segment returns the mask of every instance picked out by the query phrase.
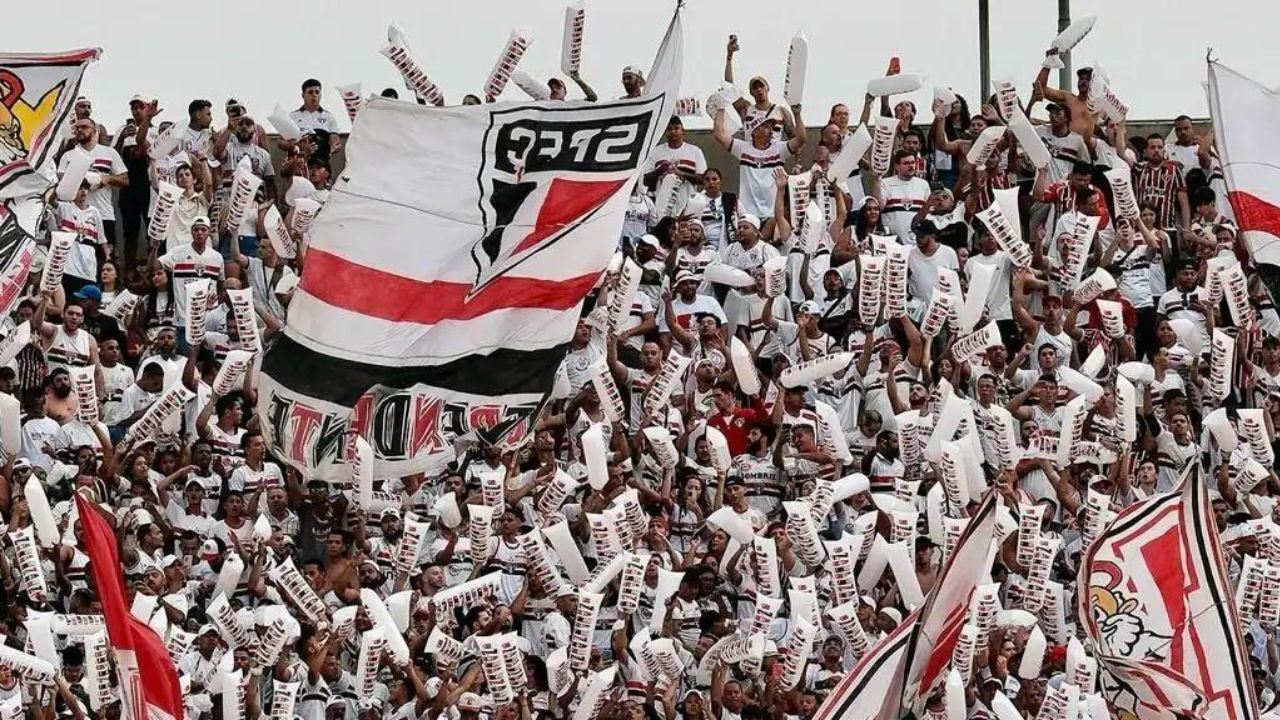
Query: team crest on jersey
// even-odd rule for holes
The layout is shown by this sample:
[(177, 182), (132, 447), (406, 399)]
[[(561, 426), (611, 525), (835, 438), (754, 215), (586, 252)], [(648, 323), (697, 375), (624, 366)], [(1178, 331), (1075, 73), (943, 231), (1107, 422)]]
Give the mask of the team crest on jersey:
[(617, 107), (606, 105), (590, 108), (520, 107), (492, 112), (484, 138), (478, 182), (481, 188), (480, 209), (484, 222), (483, 235), (471, 251), (478, 272), (469, 297), (474, 297), (492, 283), (536, 255), (550, 251), (572, 254), (575, 230), (594, 217), (609, 200), (628, 190), (635, 169), (652, 140), (654, 110), (662, 105), (660, 97), (634, 104), (634, 112), (619, 118)]

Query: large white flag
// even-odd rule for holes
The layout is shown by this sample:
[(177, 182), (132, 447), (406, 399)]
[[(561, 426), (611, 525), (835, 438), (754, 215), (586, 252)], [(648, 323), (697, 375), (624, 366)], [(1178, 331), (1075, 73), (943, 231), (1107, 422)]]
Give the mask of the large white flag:
[[(1259, 716), (1247, 655), (1208, 500), (1208, 492), (1195, 463), (1179, 489), (1126, 508), (1092, 544), (1083, 558), (1079, 578), (1080, 615), (1086, 635), (1096, 644), (1101, 665), (1104, 656), (1163, 665), (1176, 680), (1179, 675), (1208, 700), (1203, 716), (1212, 720), (1251, 720)], [(1125, 695), (1135, 706), (1118, 708), (1144, 719), (1141, 701), (1152, 694), (1146, 691)], [(1153, 691), (1162, 687), (1158, 681), (1147, 685)]]
[(1208, 85), (1210, 108), (1214, 126), (1216, 147), (1228, 189), (1228, 197), (1247, 246), (1255, 262), (1280, 266), (1280, 133), (1275, 132), (1275, 118), (1280, 117), (1280, 94), (1214, 61), (1208, 62)]
[(347, 147), (348, 164), (313, 226), (303, 274), (290, 305), (285, 334), (263, 358), (260, 408), (274, 452), (311, 475), (334, 480), (350, 475), (341, 465), (352, 457), (356, 435), (365, 436), (375, 453), (375, 474), (385, 476), (432, 470), (450, 461), (455, 437), (479, 435), (490, 441), (514, 441), (525, 435), (572, 337), (582, 303), (616, 250), (631, 188), (652, 147), (660, 140), (678, 93), (683, 32), (677, 12), (655, 61), (646, 96), (603, 103), (544, 101), (441, 108), (376, 98), (360, 112)]

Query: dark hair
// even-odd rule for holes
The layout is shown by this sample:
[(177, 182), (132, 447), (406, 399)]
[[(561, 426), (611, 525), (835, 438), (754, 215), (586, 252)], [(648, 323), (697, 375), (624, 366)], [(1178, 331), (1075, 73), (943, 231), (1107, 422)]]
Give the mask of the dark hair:
[(1149, 210), (1153, 212), (1158, 212), (1158, 208), (1152, 203), (1148, 201), (1141, 201), (1139, 205), (1140, 212), (1145, 210)]
[(976, 214), (970, 221), (970, 226), (975, 237), (975, 239), (979, 238), (990, 233), (990, 232), (986, 225)]
[(714, 173), (718, 178), (723, 179), (723, 175), (721, 171), (717, 168), (711, 167), (713, 168), (707, 168), (707, 170), (703, 172), (704, 177), (709, 174)]
[(250, 430), (246, 430), (246, 431), (240, 440), (240, 445), (242, 449), (247, 449), (252, 439), (256, 437), (262, 437), (262, 433), (260, 431)]
[(78, 645), (69, 645), (63, 650), (62, 657), (62, 665), (78, 666), (83, 665), (85, 657), (83, 648)]
[(229, 409), (242, 401), (241, 392), (236, 391), (218, 398), (215, 404), (215, 416), (220, 416)]
[(713, 389), (718, 389), (726, 393), (733, 395), (736, 391), (736, 390), (732, 382), (724, 380), (716, 382), (713, 386)]
[(309, 88), (314, 87), (318, 88), (322, 86), (321, 82), (317, 79), (313, 78), (309, 78), (304, 80), (301, 86), (301, 91), (306, 92)]
[(1210, 187), (1206, 185), (1198, 188), (1191, 194), (1191, 204), (1193, 208), (1205, 204), (1216, 204), (1216, 192)]
[(175, 301), (175, 294), (173, 290), (173, 280), (171, 270), (158, 263), (147, 268), (147, 284), (151, 286), (151, 290), (148, 294), (146, 307), (149, 319), (156, 319), (158, 315), (158, 294), (157, 290), (151, 282), (150, 277), (155, 269), (161, 269), (167, 278), (166, 291), (167, 297), (165, 301), (164, 312), (168, 313), (173, 309)]
[(193, 115), (204, 109), (213, 107), (210, 101), (203, 99), (197, 99), (191, 101), (188, 106), (188, 115)]
[(1184, 114), (1177, 116), (1174, 120), (1175, 124), (1184, 120), (1190, 122), (1193, 120), (1190, 116)]
[(160, 364), (155, 362), (148, 362), (143, 366), (142, 373), (142, 377), (146, 378), (163, 377), (164, 372)]
[(956, 94), (956, 102), (959, 103), (959, 125), (953, 125), (950, 119), (950, 108), (948, 108), (947, 115), (944, 121), (944, 129), (947, 139), (954, 140), (967, 131), (971, 120), (970, 111), (967, 102), (963, 96)]
[(1071, 173), (1074, 174), (1079, 174), (1091, 176), (1093, 175), (1093, 166), (1091, 163), (1084, 161), (1077, 161), (1072, 164)]
[(386, 98), (399, 99), (398, 91), (393, 88), (386, 88), (380, 92), (380, 96)]
[(908, 157), (915, 157), (915, 154), (909, 151), (903, 150), (899, 150), (893, 153), (891, 166), (895, 166), (901, 160)]

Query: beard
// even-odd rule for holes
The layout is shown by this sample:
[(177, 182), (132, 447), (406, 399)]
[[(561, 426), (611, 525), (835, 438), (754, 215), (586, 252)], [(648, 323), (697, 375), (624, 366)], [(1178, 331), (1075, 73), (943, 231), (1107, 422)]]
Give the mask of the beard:
[(63, 386), (55, 384), (52, 388), (53, 394), (59, 399), (66, 399), (70, 396), (72, 389), (70, 386)]

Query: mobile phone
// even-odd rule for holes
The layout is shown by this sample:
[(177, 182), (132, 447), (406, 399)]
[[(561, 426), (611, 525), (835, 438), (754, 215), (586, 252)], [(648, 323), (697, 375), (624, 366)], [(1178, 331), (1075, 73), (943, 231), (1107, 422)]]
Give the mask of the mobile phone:
[(892, 56), (890, 60), (887, 74), (891, 75), (900, 73), (900, 58), (897, 56)]

